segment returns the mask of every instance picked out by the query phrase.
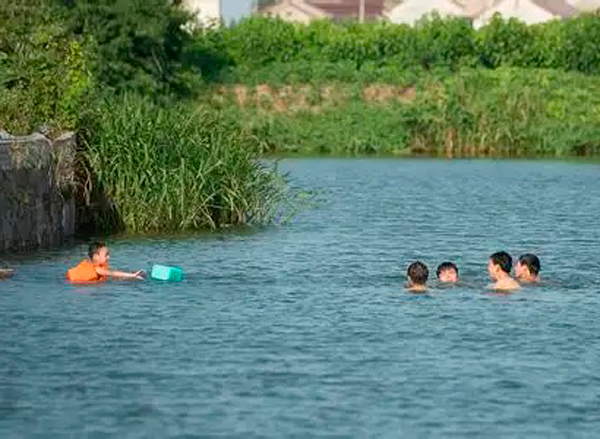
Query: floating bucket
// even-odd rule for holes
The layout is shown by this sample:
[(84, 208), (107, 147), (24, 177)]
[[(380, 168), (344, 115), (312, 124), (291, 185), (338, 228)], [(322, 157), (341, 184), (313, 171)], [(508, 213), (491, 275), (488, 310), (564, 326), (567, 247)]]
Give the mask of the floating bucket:
[(160, 265), (154, 265), (151, 272), (151, 278), (155, 280), (178, 282), (182, 280), (183, 275), (181, 269), (177, 267), (172, 267)]

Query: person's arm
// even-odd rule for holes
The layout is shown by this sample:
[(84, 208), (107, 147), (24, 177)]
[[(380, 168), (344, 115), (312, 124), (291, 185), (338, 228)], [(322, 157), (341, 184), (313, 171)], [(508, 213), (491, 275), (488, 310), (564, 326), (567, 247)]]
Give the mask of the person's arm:
[(137, 279), (135, 280), (143, 279), (143, 270), (140, 270), (134, 273), (131, 273), (119, 271), (113, 271), (102, 268), (96, 268), (96, 272), (101, 276), (105, 276), (120, 279)]

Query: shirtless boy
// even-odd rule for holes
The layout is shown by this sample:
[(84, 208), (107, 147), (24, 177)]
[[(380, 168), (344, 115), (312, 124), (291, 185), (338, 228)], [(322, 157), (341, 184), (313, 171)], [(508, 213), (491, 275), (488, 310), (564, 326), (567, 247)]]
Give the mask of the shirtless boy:
[(487, 268), (489, 276), (494, 283), (489, 286), (490, 289), (505, 291), (513, 291), (520, 288), (519, 283), (512, 278), (510, 274), (512, 267), (512, 258), (508, 253), (501, 251), (502, 252), (497, 252), (491, 255), (489, 259)]

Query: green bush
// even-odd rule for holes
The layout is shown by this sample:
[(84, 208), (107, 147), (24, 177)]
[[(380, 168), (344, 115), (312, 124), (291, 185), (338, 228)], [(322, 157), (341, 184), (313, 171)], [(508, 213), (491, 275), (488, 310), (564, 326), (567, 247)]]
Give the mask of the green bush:
[(564, 43), (562, 47), (562, 52), (564, 55), (564, 68), (592, 74), (600, 74), (600, 11), (595, 15), (585, 15), (577, 19), (568, 21), (564, 25)]
[(7, 0), (0, 4), (0, 64), (0, 126), (16, 134), (25, 134), (44, 126), (57, 131), (76, 128), (79, 114), (94, 87), (94, 79), (90, 69), (88, 54), (86, 50), (85, 41), (70, 34), (60, 14), (61, 10), (42, 0)]
[(71, 0), (64, 2), (63, 14), (66, 18), (70, 33), (89, 39), (94, 59), (94, 71), (99, 83), (103, 86), (115, 91), (133, 91), (149, 95), (176, 93), (183, 96), (192, 94), (196, 85), (186, 73), (190, 72), (201, 74), (196, 66), (187, 62), (190, 58), (188, 51), (193, 45), (193, 36), (185, 30), (192, 17), (182, 8), (177, 6), (180, 1), (156, 0), (133, 1), (129, 0)]
[(179, 6), (180, 1), (162, 0), (3, 0), (0, 4), (0, 126), (16, 133), (26, 133), (45, 125), (52, 131), (78, 128), (80, 116), (93, 107), (95, 98), (126, 92), (135, 92), (160, 100), (189, 98), (197, 96), (202, 84), (218, 77), (220, 70), (230, 63), (223, 42), (223, 34), (215, 34), (215, 40), (199, 36), (211, 33), (190, 26), (191, 16)]
[(479, 53), (481, 62), (485, 67), (494, 68), (502, 66), (523, 66), (537, 63), (531, 59), (532, 55), (532, 50), (535, 39), (533, 28), (514, 18), (507, 20), (502, 19), (498, 14), (492, 18), (489, 24), (481, 29), (477, 36)]
[(223, 57), (243, 71), (271, 64), (279, 64), (291, 62), (324, 63), (350, 62), (359, 70), (369, 63), (392, 66), (407, 69), (427, 69), (442, 68), (454, 70), (479, 65), (487, 68), (510, 67), (554, 68), (596, 74), (600, 72), (600, 14), (589, 14), (562, 21), (557, 20), (531, 26), (514, 19), (506, 20), (497, 15), (487, 26), (475, 31), (468, 21), (460, 18), (442, 18), (437, 15), (426, 17), (412, 27), (387, 23), (333, 23), (329, 21), (316, 21), (307, 25), (287, 23), (281, 20), (258, 17), (248, 18), (229, 28), (223, 27), (199, 38), (222, 39), (227, 54)]

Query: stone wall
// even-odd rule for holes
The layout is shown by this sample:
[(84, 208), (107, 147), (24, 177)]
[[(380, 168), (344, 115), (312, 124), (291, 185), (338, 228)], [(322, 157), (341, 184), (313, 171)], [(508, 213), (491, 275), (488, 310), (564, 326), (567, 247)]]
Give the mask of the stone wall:
[(74, 235), (76, 224), (76, 208), (73, 194), (74, 182), (74, 161), (76, 146), (74, 133), (68, 133), (53, 141), (40, 134), (23, 137), (13, 137), (0, 130), (0, 253), (31, 250), (59, 245), (63, 243)]

